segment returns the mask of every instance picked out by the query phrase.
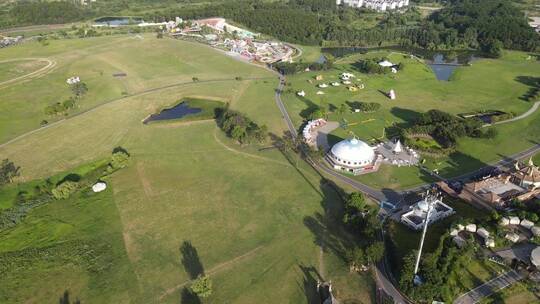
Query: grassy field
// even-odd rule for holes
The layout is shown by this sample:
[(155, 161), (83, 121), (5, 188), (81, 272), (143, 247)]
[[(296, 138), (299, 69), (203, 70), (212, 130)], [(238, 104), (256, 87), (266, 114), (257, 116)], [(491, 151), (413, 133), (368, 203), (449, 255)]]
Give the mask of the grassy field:
[[(14, 100), (1, 95), (2, 116), (0, 122), (9, 129), (0, 135), (3, 142), (34, 127), (41, 106), (66, 94), (65, 77), (76, 74), (89, 84), (89, 91), (76, 115), (0, 147), (0, 154), (22, 167), (19, 182), (28, 182), (61, 173), (108, 156), (114, 147), (121, 146), (131, 153), (130, 166), (112, 175), (107, 192), (95, 195), (85, 191), (65, 201), (56, 201), (33, 210), (22, 224), (0, 233), (0, 254), (14, 258), (0, 279), (2, 303), (55, 303), (65, 290), (85, 303), (196, 303), (184, 295), (198, 263), (213, 278), (214, 288), (210, 303), (274, 303), (277, 294), (284, 303), (311, 303), (315, 296), (314, 287), (317, 279), (332, 279), (337, 294), (351, 303), (370, 303), (373, 298), (373, 283), (369, 275), (351, 275), (341, 257), (348, 238), (333, 233), (333, 228), (338, 219), (333, 216), (342, 206), (335, 190), (322, 181), (320, 176), (303, 164), (296, 170), (278, 150), (255, 146), (241, 147), (223, 135), (213, 121), (178, 121), (166, 124), (143, 125), (141, 119), (187, 97), (226, 101), (275, 134), (282, 134), (285, 126), (273, 99), (277, 78), (265, 70), (238, 62), (206, 47), (184, 42), (145, 36), (143, 40), (126, 37), (115, 37), (53, 42), (47, 47), (24, 45), (8, 49), (10, 56), (55, 58), (59, 66), (47, 76), (3, 90), (20, 100), (34, 96), (34, 108), (24, 103), (19, 110)], [(0, 206), (4, 209), (9, 207), (21, 185), (0, 190)], [(185, 241), (190, 243), (197, 257), (183, 255), (181, 249)], [(187, 83), (140, 94), (134, 93), (178, 82)], [(111, 73), (124, 70), (128, 75), (125, 79), (112, 78)], [(30, 87), (45, 95), (31, 94)], [(225, 79), (207, 83), (204, 79)], [(190, 81), (193, 76), (199, 77), (199, 82)], [(242, 76), (242, 81), (233, 80), (235, 76)], [(122, 97), (122, 92), (127, 90), (130, 95)], [(51, 83), (48, 91), (45, 78)]]
[[(363, 140), (372, 143), (393, 135), (385, 133), (385, 129), (395, 124), (404, 124), (430, 109), (438, 109), (456, 114), (472, 111), (494, 109), (521, 114), (531, 107), (531, 103), (520, 99), (530, 88), (530, 79), (535, 76), (540, 68), (540, 63), (529, 58), (529, 54), (517, 52), (506, 52), (503, 58), (497, 60), (483, 59), (476, 61), (471, 65), (458, 68), (450, 81), (438, 81), (430, 68), (417, 60), (394, 52), (377, 51), (362, 55), (354, 55), (339, 59), (332, 70), (323, 72), (308, 72), (289, 77), (283, 99), (296, 125), (301, 125), (313, 107), (321, 106), (329, 109), (329, 120), (348, 121), (348, 130), (338, 129), (333, 133), (336, 140), (346, 137), (350, 130)], [(497, 126), (500, 135), (493, 139), (460, 139), (457, 151), (449, 157), (435, 160), (427, 159), (426, 165), (432, 169), (438, 169), (444, 177), (454, 176), (477, 168), (511, 154), (526, 149), (539, 140), (540, 113), (535, 113), (526, 119), (513, 123)], [(385, 180), (391, 175), (398, 181), (392, 183), (391, 188), (404, 188), (426, 182), (422, 173), (402, 174), (404, 170), (392, 167), (359, 179), (375, 186), (380, 186), (379, 180)], [(406, 68), (396, 74), (384, 75), (368, 75), (359, 72), (355, 65), (358, 60), (365, 57), (372, 58), (388, 57), (393, 63), (404, 63)], [(338, 76), (343, 72), (351, 72), (358, 76), (354, 83), (365, 83), (365, 89), (350, 93), (344, 85), (322, 89), (325, 95), (316, 95), (318, 83), (330, 83), (339, 80)], [(365, 102), (376, 102), (381, 104), (381, 109), (374, 113), (346, 113), (340, 116), (334, 111), (342, 104), (354, 105), (356, 101)], [(391, 89), (396, 91), (397, 99), (393, 102), (383, 94)], [(307, 93), (305, 98), (298, 97), (295, 93), (303, 89)], [(324, 79), (320, 81), (315, 80), (315, 75), (322, 75)]]
[[(77, 108), (69, 112), (68, 117), (116, 99), (162, 87), (191, 82), (193, 77), (197, 77), (200, 82), (232, 80), (238, 75), (246, 79), (271, 76), (262, 69), (254, 69), (246, 65), (239, 65), (236, 60), (222, 56), (209, 48), (199, 47), (185, 42), (181, 43), (171, 39), (157, 40), (153, 34), (139, 37), (133, 36), (121, 36), (63, 40), (55, 40), (45, 47), (37, 43), (28, 43), (15, 47), (7, 48), (0, 53), (0, 61), (7, 59), (35, 57), (47, 58), (56, 62), (56, 67), (49, 73), (30, 82), (21, 83), (0, 89), (0, 142), (4, 142), (19, 135), (38, 127), (43, 119), (53, 122), (66, 117), (62, 116), (52, 117), (44, 114), (44, 108), (48, 105), (65, 100), (71, 96), (71, 91), (65, 80), (72, 76), (79, 76), (88, 86), (88, 92), (78, 104)], [(114, 73), (126, 73), (127, 77), (113, 77)], [(212, 95), (215, 90), (211, 88), (201, 95)]]

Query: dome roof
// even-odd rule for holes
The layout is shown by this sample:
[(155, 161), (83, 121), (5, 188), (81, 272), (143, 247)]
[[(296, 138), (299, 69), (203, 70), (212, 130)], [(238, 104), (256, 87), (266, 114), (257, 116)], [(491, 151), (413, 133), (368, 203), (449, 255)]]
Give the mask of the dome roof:
[(531, 256), (531, 261), (534, 266), (539, 267), (540, 267), (540, 246), (538, 246), (532, 251)]
[(344, 140), (336, 144), (332, 147), (331, 152), (335, 157), (339, 158), (344, 161), (365, 163), (366, 162), (371, 162), (375, 159), (375, 154), (373, 150), (369, 145), (362, 141), (355, 138)]
[(427, 200), (423, 200), (421, 201), (417, 204), (417, 208), (425, 212), (427, 212), (429, 208), (429, 204), (425, 201)]

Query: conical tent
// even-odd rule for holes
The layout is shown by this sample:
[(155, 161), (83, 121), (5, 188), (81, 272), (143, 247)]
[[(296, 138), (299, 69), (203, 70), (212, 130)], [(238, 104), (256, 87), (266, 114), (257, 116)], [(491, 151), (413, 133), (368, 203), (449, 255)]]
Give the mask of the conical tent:
[(398, 140), (395, 145), (392, 151), (395, 153), (401, 153), (402, 151), (402, 146), (400, 140)]

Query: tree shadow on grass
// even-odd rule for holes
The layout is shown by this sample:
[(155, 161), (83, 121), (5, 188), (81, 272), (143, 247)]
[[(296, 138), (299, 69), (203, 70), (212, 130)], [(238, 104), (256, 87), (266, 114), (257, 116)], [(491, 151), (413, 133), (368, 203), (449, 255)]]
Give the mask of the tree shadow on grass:
[(197, 252), (196, 248), (192, 245), (190, 241), (184, 241), (180, 248), (180, 252), (182, 256), (181, 262), (189, 276), (192, 280), (197, 278), (200, 275), (204, 275), (204, 269)]
[(540, 88), (540, 77), (528, 76), (518, 76), (514, 79), (518, 82), (528, 86), (529, 87), (528, 91), (519, 98), (520, 99), (524, 101), (530, 101), (530, 97), (534, 95)]
[(323, 281), (323, 279), (320, 275), (316, 268), (312, 266), (305, 266), (301, 264), (298, 266), (303, 273), (303, 277), (302, 288), (304, 292), (308, 304), (319, 304), (320, 300), (319, 295), (317, 289), (317, 281)]
[(313, 235), (313, 240), (316, 245), (322, 247), (325, 252), (330, 252), (345, 262), (345, 254), (346, 250), (352, 248), (355, 242), (354, 238), (345, 231), (341, 221), (343, 216), (344, 208), (343, 197), (347, 194), (332, 181), (322, 178), (320, 184), (320, 190), (323, 195), (321, 205), (324, 213), (316, 212), (313, 215), (304, 217), (304, 225), (310, 230)]
[(396, 107), (392, 107), (390, 111), (391, 114), (398, 118), (402, 120), (403, 122), (398, 123), (394, 124), (398, 127), (405, 128), (412, 126), (417, 119), (419, 118), (422, 113), (413, 110)]
[(58, 303), (61, 304), (79, 304), (82, 302), (78, 299), (77, 299), (73, 302), (71, 302), (70, 298), (70, 294), (68, 290), (65, 290), (63, 294), (59, 299)]
[(201, 304), (202, 302), (199, 297), (188, 288), (186, 287), (184, 287), (180, 292), (180, 304)]
[(306, 106), (306, 108), (302, 110), (299, 114), (302, 118), (307, 119), (308, 119), (313, 112), (320, 108), (319, 106), (309, 99), (305, 97), (300, 96), (296, 96), (298, 100), (302, 101)]
[(447, 178), (451, 178), (459, 176), (465, 174), (474, 175), (482, 173), (480, 172), (475, 172), (487, 166), (487, 164), (480, 160), (467, 154), (457, 151), (450, 154), (448, 162), (450, 166), (440, 170), (439, 174)]

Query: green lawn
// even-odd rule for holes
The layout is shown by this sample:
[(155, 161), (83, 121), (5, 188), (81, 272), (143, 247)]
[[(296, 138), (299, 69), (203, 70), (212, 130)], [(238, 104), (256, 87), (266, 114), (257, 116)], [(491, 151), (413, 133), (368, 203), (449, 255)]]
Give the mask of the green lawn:
[[(180, 246), (188, 240), (196, 250), (203, 268), (213, 279), (212, 303), (265, 303), (275, 301), (277, 294), (285, 303), (309, 303), (313, 299), (317, 273), (334, 282), (335, 289), (349, 301), (369, 303), (373, 300), (373, 283), (369, 275), (351, 275), (341, 257), (343, 249), (349, 243), (348, 238), (333, 233), (337, 219), (324, 211), (341, 208), (341, 202), (334, 190), (322, 182), (320, 176), (303, 163), (297, 171), (278, 150), (267, 146), (239, 146), (224, 135), (213, 121), (197, 121), (146, 126), (141, 122), (146, 116), (188, 98), (229, 102), (232, 108), (244, 112), (257, 123), (267, 125), (272, 133), (281, 134), (285, 128), (273, 98), (277, 78), (265, 70), (238, 62), (206, 47), (186, 42), (146, 37), (143, 41), (126, 36), (67, 41), (53, 41), (49, 47), (24, 45), (11, 55), (54, 57), (61, 65), (49, 75), (26, 84), (45, 92), (44, 78), (57, 78), (58, 84), (51, 83), (51, 87), (62, 91), (66, 75), (89, 73), (81, 77), (88, 82), (90, 90), (82, 104), (103, 105), (38, 131), (0, 147), (0, 154), (21, 166), (20, 183), (41, 179), (108, 157), (114, 147), (121, 146), (131, 153), (130, 166), (111, 176), (108, 191), (96, 195), (83, 192), (66, 201), (56, 201), (33, 210), (23, 223), (0, 234), (0, 254), (14, 257), (0, 279), (2, 303), (38, 302), (55, 304), (66, 289), (84, 303), (191, 303), (182, 297), (182, 290), (189, 285), (191, 263), (183, 265)], [(1, 114), (0, 122), (11, 127), (1, 136), (5, 140), (31, 128), (37, 114), (25, 106), (29, 113), (18, 118), (19, 109), (8, 107), (10, 114)], [(186, 80), (187, 84), (111, 101), (127, 89), (128, 93)], [(0, 190), (0, 208), (10, 207), (17, 192), (26, 184)], [(16, 96), (30, 96), (25, 87), (18, 85), (5, 90)], [(127, 79), (112, 79), (108, 76), (114, 71), (127, 71)], [(36, 105), (44, 104), (47, 97), (34, 94)], [(325, 249), (321, 256), (320, 241), (325, 240)], [(108, 69), (102, 76), (92, 70)], [(191, 82), (192, 75), (199, 76), (200, 82)], [(202, 80), (228, 78), (214, 83)], [(65, 94), (50, 90), (53, 96)], [(248, 77), (264, 78), (252, 81)], [(240, 75), (244, 80), (233, 80)]]
[[(540, 68), (540, 62), (530, 60), (527, 53), (507, 51), (502, 59), (483, 59), (474, 61), (471, 66), (458, 67), (450, 82), (438, 81), (430, 68), (417, 60), (394, 52), (377, 51), (362, 55), (353, 55), (339, 59), (332, 70), (321, 72), (308, 72), (288, 77), (288, 84), (283, 95), (283, 99), (295, 124), (300, 127), (312, 108), (318, 106), (326, 107), (330, 110), (329, 119), (337, 121), (347, 120), (348, 130), (338, 128), (333, 134), (337, 139), (347, 137), (349, 130), (363, 140), (372, 143), (391, 135), (383, 130), (395, 124), (405, 124), (429, 109), (438, 109), (455, 114), (492, 109), (520, 114), (530, 108), (532, 104), (519, 99), (530, 89), (529, 78), (537, 76), (537, 72)], [(432, 169), (438, 169), (443, 176), (449, 177), (461, 174), (525, 149), (540, 141), (540, 111), (523, 120), (513, 123), (496, 126), (500, 134), (492, 140), (464, 138), (459, 141), (457, 152), (446, 158), (436, 159), (427, 159), (426, 166)], [(425, 183), (422, 173), (404, 175), (401, 168), (391, 167), (382, 172), (360, 177), (363, 182), (380, 187), (380, 181), (390, 178), (398, 179), (389, 186), (396, 189)], [(360, 73), (354, 65), (360, 58), (378, 58), (387, 56), (393, 63), (405, 63), (405, 68), (396, 74), (384, 75), (369, 75)], [(374, 113), (357, 113), (349, 112), (339, 116), (334, 111), (342, 104), (356, 101), (381, 103), (381, 109)], [(323, 89), (315, 87), (319, 83), (339, 82), (338, 76), (343, 72), (353, 72), (357, 77), (353, 84), (364, 83), (366, 88), (357, 92), (350, 92), (345, 85)], [(391, 101), (383, 93), (392, 89), (396, 90), (397, 100)], [(296, 91), (305, 90), (306, 98), (296, 97)], [(315, 75), (321, 75), (325, 78), (321, 81), (315, 80)], [(324, 91), (325, 95), (316, 95), (316, 91)]]
[(35, 60), (18, 60), (14, 61), (0, 62), (0, 83), (7, 81), (14, 78), (20, 77), (33, 72), (47, 65), (47, 62), (43, 61)]
[[(153, 34), (144, 34), (142, 39), (131, 36), (116, 36), (80, 39), (53, 40), (46, 47), (36, 42), (27, 43), (14, 47), (6, 48), (0, 55), (0, 60), (33, 57), (47, 58), (56, 62), (56, 66), (50, 73), (31, 81), (0, 88), (0, 142), (4, 142), (21, 134), (39, 127), (42, 120), (54, 121), (61, 120), (63, 116), (52, 117), (45, 115), (44, 110), (46, 106), (57, 102), (61, 102), (70, 97), (71, 91), (65, 80), (72, 76), (79, 76), (88, 86), (88, 92), (78, 104), (77, 108), (70, 111), (68, 116), (76, 114), (108, 102), (133, 94), (138, 94), (146, 90), (184, 83), (190, 84), (193, 77), (197, 77), (201, 82), (211, 80), (233, 80), (237, 75), (246, 79), (253, 77), (267, 77), (271, 75), (261, 69), (254, 69), (246, 65), (239, 65), (237, 61), (221, 54), (207, 47), (202, 47), (192, 43), (169, 39), (157, 40)], [(201, 97), (213, 95), (214, 89), (210, 88), (206, 91), (200, 93)], [(113, 73), (126, 73), (127, 77), (114, 77)]]

